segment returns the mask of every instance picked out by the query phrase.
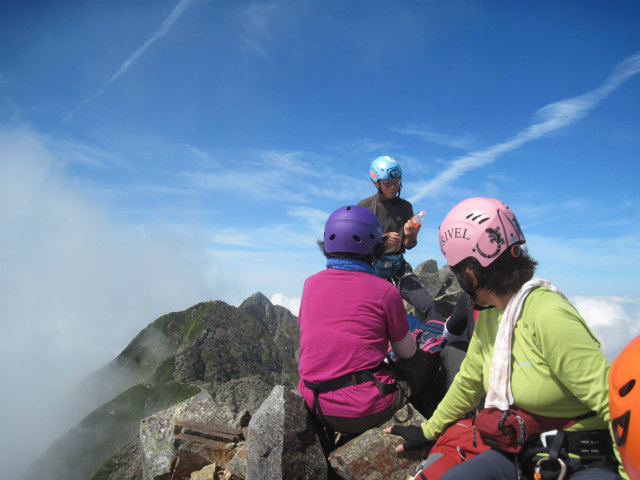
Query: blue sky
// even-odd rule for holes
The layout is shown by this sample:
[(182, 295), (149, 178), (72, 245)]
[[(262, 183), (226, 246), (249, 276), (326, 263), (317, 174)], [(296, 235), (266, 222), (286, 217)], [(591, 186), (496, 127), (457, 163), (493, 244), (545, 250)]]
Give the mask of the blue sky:
[(542, 277), (554, 282), (570, 297), (603, 341), (609, 359), (640, 329), (638, 167), (640, 154), (640, 3), (628, 1), (239, 1), (0, 1), (0, 247), (3, 381), (18, 385), (23, 371), (7, 369), (7, 358), (18, 358), (51, 379), (53, 393), (116, 356), (138, 331), (160, 315), (211, 299), (236, 304), (257, 291), (295, 311), (304, 279), (325, 266), (316, 244), (327, 216), (339, 206), (357, 202), (375, 191), (368, 178), (368, 165), (377, 155), (390, 154), (400, 161), (405, 175), (402, 195), (427, 214), (417, 247), (406, 256), (413, 265), (432, 258), (444, 264), (436, 242), (438, 224), (455, 204), (468, 196), (495, 196), (508, 203), (517, 214)]

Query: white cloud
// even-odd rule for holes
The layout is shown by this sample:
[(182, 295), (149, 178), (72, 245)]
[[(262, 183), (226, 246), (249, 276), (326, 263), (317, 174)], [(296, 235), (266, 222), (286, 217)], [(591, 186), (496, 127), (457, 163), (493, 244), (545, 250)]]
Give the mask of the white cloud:
[[(337, 202), (336, 207), (353, 202), (355, 189), (362, 188), (362, 196), (366, 194), (367, 182), (358, 182), (344, 174), (343, 170), (331, 168), (332, 159), (324, 158), (310, 152), (268, 151), (251, 152), (247, 157), (227, 158), (227, 166), (233, 162), (233, 169), (215, 167), (208, 170), (188, 171), (183, 174), (185, 179), (194, 187), (206, 193), (214, 192), (235, 195), (242, 191), (242, 197), (262, 202), (267, 200), (281, 203), (308, 204), (318, 199), (330, 199)], [(207, 155), (199, 150), (199, 156)]]
[(610, 361), (617, 357), (626, 344), (637, 335), (640, 334), (640, 305), (639, 300), (617, 297), (608, 297), (594, 296), (590, 297), (576, 296), (570, 299), (594, 333), (602, 343), (602, 350)]
[(273, 42), (274, 22), (283, 13), (277, 2), (262, 2), (260, 3), (251, 3), (247, 8), (243, 10), (241, 22), (244, 30), (240, 45), (241, 50), (247, 53), (255, 53), (267, 60), (271, 59), (268, 49)]
[[(276, 292), (282, 292), (286, 295), (292, 297), (300, 295), (304, 281), (309, 276), (324, 268), (326, 261), (323, 255), (313, 241), (295, 244), (284, 239), (282, 244), (259, 245), (254, 248), (249, 248), (241, 250), (233, 249), (222, 250), (219, 246), (208, 251), (209, 258), (208, 265), (215, 266), (216, 270), (211, 272), (210, 283), (221, 282), (225, 287), (223, 300), (234, 305), (238, 305), (250, 295), (259, 291), (269, 297)], [(278, 236), (271, 232), (270, 237), (278, 240)]]
[(303, 228), (305, 230), (318, 233), (318, 239), (323, 233), (325, 224), (331, 213), (320, 209), (308, 207), (295, 207), (290, 209), (288, 213), (293, 216), (300, 219), (304, 226), (310, 228)]
[[(159, 228), (135, 228), (115, 220), (81, 194), (56, 170), (58, 163), (46, 149), (41, 137), (27, 130), (0, 130), (0, 293), (0, 326), (3, 332), (0, 342), (0, 382), (3, 386), (3, 406), (0, 417), (4, 435), (0, 449), (16, 468), (33, 459), (24, 457), (44, 447), (86, 413), (63, 401), (63, 394), (78, 380), (115, 357), (138, 332), (157, 317), (168, 312), (182, 310), (198, 302), (218, 297), (204, 277), (207, 264), (203, 249), (187, 236), (183, 237)], [(30, 443), (28, 452), (20, 446)], [(37, 429), (37, 438), (31, 434)]]
[(308, 203), (308, 191), (312, 189), (313, 183), (319, 181), (320, 176), (308, 161), (304, 159), (305, 153), (299, 152), (286, 152), (264, 151), (252, 155), (249, 159), (234, 158), (227, 163), (233, 161), (234, 167), (232, 171), (227, 168), (215, 168), (210, 171), (187, 172), (183, 175), (194, 185), (206, 191), (226, 192), (236, 194), (242, 191), (244, 196), (260, 200), (271, 199), (287, 202)]
[(275, 305), (279, 305), (284, 307), (288, 309), (292, 313), (296, 316), (298, 316), (300, 307), (301, 297), (289, 297), (282, 293), (276, 293), (272, 295), (270, 301)]
[(125, 161), (118, 156), (107, 151), (88, 144), (68, 139), (63, 140), (57, 139), (47, 139), (48, 146), (52, 149), (53, 153), (59, 162), (79, 164), (93, 168), (105, 170), (114, 168), (131, 171), (132, 167)]

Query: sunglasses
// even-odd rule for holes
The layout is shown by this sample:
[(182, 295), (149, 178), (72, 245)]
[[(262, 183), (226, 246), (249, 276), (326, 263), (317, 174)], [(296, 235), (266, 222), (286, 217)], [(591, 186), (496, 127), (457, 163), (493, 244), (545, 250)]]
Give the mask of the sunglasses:
[(399, 184), (401, 181), (401, 179), (399, 178), (396, 178), (392, 179), (388, 179), (380, 180), (380, 184), (387, 186), (390, 186)]

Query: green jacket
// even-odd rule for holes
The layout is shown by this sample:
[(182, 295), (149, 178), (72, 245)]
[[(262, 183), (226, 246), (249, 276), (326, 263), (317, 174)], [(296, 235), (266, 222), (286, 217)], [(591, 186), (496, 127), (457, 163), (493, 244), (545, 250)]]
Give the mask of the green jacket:
[[(514, 329), (512, 348), (512, 369), (511, 384), (515, 405), (536, 414), (554, 417), (574, 417), (590, 411), (595, 411), (597, 416), (583, 419), (569, 430), (609, 429), (608, 375), (609, 363), (600, 349), (600, 343), (573, 306), (559, 295), (544, 288), (537, 288), (529, 294), (523, 306), (522, 313)], [(476, 407), (487, 392), (495, 339), (503, 311), (492, 308), (479, 313), (467, 354), (450, 388), (431, 418), (421, 425), (426, 438), (434, 439), (451, 423)]]

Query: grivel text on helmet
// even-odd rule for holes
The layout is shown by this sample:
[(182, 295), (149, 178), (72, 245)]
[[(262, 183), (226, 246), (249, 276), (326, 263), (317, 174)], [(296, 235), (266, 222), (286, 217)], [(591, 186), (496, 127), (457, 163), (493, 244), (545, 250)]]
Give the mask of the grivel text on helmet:
[(459, 239), (470, 240), (472, 239), (468, 236), (468, 228), (456, 227), (458, 228), (454, 228), (446, 230), (444, 232), (440, 237), (440, 243), (442, 250), (445, 244), (450, 240), (455, 238)]

